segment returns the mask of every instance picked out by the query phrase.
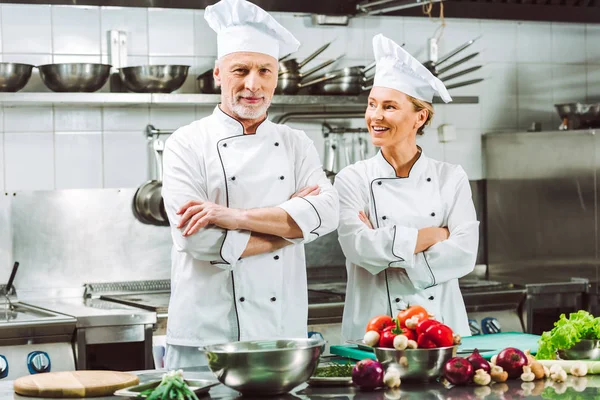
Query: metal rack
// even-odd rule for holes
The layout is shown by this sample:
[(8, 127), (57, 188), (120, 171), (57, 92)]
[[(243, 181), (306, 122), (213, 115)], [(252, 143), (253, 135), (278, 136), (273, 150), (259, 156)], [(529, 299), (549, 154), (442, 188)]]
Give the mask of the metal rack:
[[(7, 106), (71, 105), (88, 106), (124, 106), (131, 107), (154, 106), (168, 107), (173, 106), (214, 106), (220, 102), (220, 94), (190, 94), (126, 93), (105, 93), (101, 92), (87, 93), (17, 92), (19, 93), (0, 93), (0, 104)], [(336, 107), (341, 106), (364, 106), (367, 101), (367, 96), (341, 96), (335, 95), (323, 96), (301, 95), (274, 95), (271, 105), (276, 106), (297, 106), (301, 107), (318, 106)], [(452, 104), (477, 104), (480, 99), (476, 96), (466, 96), (462, 97), (454, 97)], [(433, 99), (433, 104), (445, 104), (437, 97)]]

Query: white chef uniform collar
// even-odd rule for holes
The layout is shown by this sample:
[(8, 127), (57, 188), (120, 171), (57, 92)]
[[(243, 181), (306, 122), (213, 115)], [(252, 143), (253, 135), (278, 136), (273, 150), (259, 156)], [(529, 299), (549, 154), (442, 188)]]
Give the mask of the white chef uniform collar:
[(217, 34), (218, 58), (234, 52), (255, 52), (269, 55), (277, 59), (286, 54), (293, 53), (299, 48), (300, 44), (296, 38), (285, 28), (278, 23), (271, 15), (259, 7), (245, 0), (222, 0), (214, 5), (206, 7), (204, 16), (209, 25)]
[(417, 60), (400, 46), (390, 39), (380, 34), (373, 37), (373, 46), (376, 65), (376, 70), (373, 86), (383, 87), (397, 90), (418, 99), (431, 103), (436, 92), (446, 104), (452, 100), (444, 84)]

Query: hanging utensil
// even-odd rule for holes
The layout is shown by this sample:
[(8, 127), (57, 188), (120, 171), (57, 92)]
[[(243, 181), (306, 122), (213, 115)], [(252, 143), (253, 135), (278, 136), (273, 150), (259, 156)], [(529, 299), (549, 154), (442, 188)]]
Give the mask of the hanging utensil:
[(478, 55), (479, 55), (479, 51), (463, 58), (439, 70), (437, 70), (437, 74), (442, 74), (472, 59)]
[(333, 58), (322, 63), (313, 68), (312, 68), (305, 72), (301, 72), (297, 75), (302, 79), (303, 79), (309, 76), (322, 69), (331, 65), (332, 64), (337, 62), (346, 56), (344, 53), (336, 58)]
[(318, 49), (301, 62), (299, 62), (295, 59), (285, 60), (279, 63), (279, 74), (286, 73), (298, 73), (301, 68), (309, 62), (315, 58), (328, 48), (334, 41), (331, 41)]
[(475, 37), (477, 38), (472, 39), (456, 48), (442, 57), (438, 59), (438, 61), (434, 63), (437, 66), (445, 62), (449, 59), (462, 51), (470, 46), (477, 40), (482, 36)]
[(15, 262), (13, 266), (13, 268), (7, 284), (4, 291), (5, 295), (9, 295), (19, 266), (19, 262)]
[(478, 83), (484, 80), (483, 78), (478, 78), (480, 79), (477, 79), (466, 81), (461, 82), (447, 86), (446, 87), (448, 90), (460, 87), (471, 85), (477, 83)]
[(444, 77), (438, 77), (444, 82), (450, 80), (477, 70), (481, 68), (482, 66), (481, 65), (472, 67), (466, 69)]
[(280, 62), (285, 60), (294, 53), (290, 53), (286, 55), (285, 55), (277, 60)]

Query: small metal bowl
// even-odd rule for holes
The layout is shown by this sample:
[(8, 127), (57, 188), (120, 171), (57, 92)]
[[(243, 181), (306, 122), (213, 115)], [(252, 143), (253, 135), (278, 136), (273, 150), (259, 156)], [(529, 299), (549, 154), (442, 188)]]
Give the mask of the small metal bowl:
[(280, 339), (276, 340), (267, 340), (236, 342), (224, 344), (207, 346), (203, 349), (208, 357), (208, 366), (220, 382), (229, 387), (244, 394), (261, 395), (274, 395), (286, 393), (309, 379), (315, 372), (325, 342), (321, 339)]
[(3, 62), (0, 65), (0, 92), (17, 92), (23, 88), (26, 85), (30, 78), (32, 73), (33, 65), (17, 63)]
[(373, 350), (378, 361), (383, 364), (385, 369), (394, 369), (398, 371), (402, 380), (409, 381), (420, 381), (422, 382), (434, 380), (442, 375), (444, 366), (448, 361), (456, 355), (458, 346), (427, 349), (407, 349), (402, 351), (393, 349), (375, 347)]
[(582, 340), (576, 344), (572, 347), (568, 349), (561, 349), (557, 350), (558, 357), (562, 360), (583, 360), (600, 361), (600, 340)]
[(142, 66), (137, 66), (121, 68), (120, 75), (126, 87), (131, 91), (141, 93), (170, 93), (180, 88), (184, 83), (187, 77), (190, 66), (184, 65), (144, 65)]
[(111, 65), (90, 63), (63, 63), (59, 64), (49, 64), (38, 66), (41, 78), (46, 86), (54, 92), (94, 92), (102, 88), (107, 81), (110, 73)]

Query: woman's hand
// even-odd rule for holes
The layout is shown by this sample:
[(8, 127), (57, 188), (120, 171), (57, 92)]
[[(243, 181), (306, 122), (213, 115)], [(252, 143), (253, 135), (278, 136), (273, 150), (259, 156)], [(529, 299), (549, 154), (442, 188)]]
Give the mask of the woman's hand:
[(359, 219), (370, 229), (374, 229), (373, 226), (370, 221), (366, 214), (362, 211), (360, 211), (359, 214)]

